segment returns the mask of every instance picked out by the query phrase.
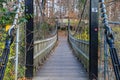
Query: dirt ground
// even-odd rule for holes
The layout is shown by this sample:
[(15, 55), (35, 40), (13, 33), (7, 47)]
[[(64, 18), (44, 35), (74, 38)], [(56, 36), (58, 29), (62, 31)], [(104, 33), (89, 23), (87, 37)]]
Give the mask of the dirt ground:
[(68, 35), (67, 36), (68, 32), (65, 30), (59, 30), (58, 33), (59, 37), (67, 37)]

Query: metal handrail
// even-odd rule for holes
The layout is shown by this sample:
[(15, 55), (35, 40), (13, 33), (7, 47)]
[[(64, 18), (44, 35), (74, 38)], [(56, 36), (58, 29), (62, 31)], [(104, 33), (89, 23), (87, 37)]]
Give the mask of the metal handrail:
[(46, 42), (52, 40), (54, 37), (55, 39), (57, 35), (53, 36), (53, 37), (42, 40), (36, 41), (35, 40), (34, 45), (37, 44), (44, 42)]
[[(79, 40), (75, 38), (75, 37), (70, 34), (69, 35), (69, 42), (71, 45), (71, 46), (73, 49), (76, 55), (82, 63), (86, 69), (88, 72), (89, 70), (89, 42), (87, 41)], [(81, 44), (83, 45), (80, 45)], [(87, 46), (88, 46), (88, 47), (87, 48)], [(82, 48), (83, 47), (85, 48)], [(84, 51), (84, 49), (85, 49), (85, 50)], [(86, 53), (86, 51), (87, 51), (87, 52)]]
[(48, 56), (50, 52), (53, 48), (55, 45), (57, 41), (57, 34), (52, 37), (44, 40), (36, 41), (34, 43), (34, 66), (35, 72), (36, 70), (40, 65), (41, 64), (42, 64), (46, 56)]
[(87, 41), (81, 40), (74, 37), (70, 34), (68, 35), (73, 39), (74, 39), (78, 42), (88, 45), (89, 45), (89, 42)]
[[(56, 35), (52, 37), (44, 40), (36, 41), (34, 43), (34, 47), (39, 46), (37, 47), (42, 46), (42, 49), (38, 49), (37, 52), (34, 53), (34, 59), (37, 57), (43, 52), (49, 48), (53, 45), (54, 45), (55, 41), (56, 43), (57, 35)], [(35, 49), (34, 51), (36, 51)], [(44, 46), (44, 47), (43, 48), (43, 46)]]

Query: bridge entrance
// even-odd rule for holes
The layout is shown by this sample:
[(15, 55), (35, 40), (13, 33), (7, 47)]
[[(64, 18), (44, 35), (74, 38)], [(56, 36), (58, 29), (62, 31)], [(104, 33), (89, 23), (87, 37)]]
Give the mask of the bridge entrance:
[(67, 41), (67, 38), (65, 34), (65, 31), (60, 31), (59, 34), (58, 42), (57, 43), (57, 47), (56, 45), (55, 49), (52, 50), (50, 55), (45, 62), (40, 68), (40, 69), (35, 72), (37, 72), (34, 77), (33, 80), (48, 80), (46, 79), (53, 80), (80, 80), (78, 79), (84, 80), (88, 80), (88, 74), (81, 63), (77, 60), (78, 58), (74, 56), (76, 54), (73, 54), (73, 52), (69, 45)]

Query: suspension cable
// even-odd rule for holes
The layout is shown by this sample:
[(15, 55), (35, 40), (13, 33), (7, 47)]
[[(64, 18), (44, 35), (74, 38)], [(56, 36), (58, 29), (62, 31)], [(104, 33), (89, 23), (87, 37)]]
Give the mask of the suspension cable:
[(43, 19), (44, 15), (42, 5), (43, 4), (39, 4), (41, 3), (37, 0), (37, 1), (39, 8), (40, 12), (42, 16), (41, 18)]
[(81, 13), (79, 22), (74, 34), (75, 35), (79, 29), (80, 28), (80, 24), (82, 20), (85, 9), (86, 8), (87, 0), (86, 0), (83, 7), (82, 13)]
[[(104, 25), (105, 33), (104, 32), (105, 35), (106, 43), (103, 44), (106, 45), (108, 44), (109, 46), (110, 54), (112, 62), (113, 68), (114, 68), (114, 72), (116, 77), (116, 80), (120, 80), (120, 66), (118, 57), (115, 46), (114, 45), (114, 37), (113, 32), (110, 26), (109, 25), (107, 16), (106, 11), (106, 7), (104, 3), (104, 0), (100, 0), (101, 4), (100, 4), (102, 16), (101, 16), (103, 19), (103, 21), (102, 21)], [(106, 48), (105, 51), (105, 55), (107, 51), (107, 50)]]

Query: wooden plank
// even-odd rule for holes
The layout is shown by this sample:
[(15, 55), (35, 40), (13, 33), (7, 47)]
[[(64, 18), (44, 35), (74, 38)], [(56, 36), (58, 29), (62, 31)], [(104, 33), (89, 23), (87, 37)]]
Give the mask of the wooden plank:
[(66, 38), (61, 37), (60, 39), (59, 37), (59, 44), (53, 53), (41, 68), (34, 77), (33, 80), (88, 80), (88, 73), (87, 73), (82, 65), (76, 58), (72, 53), (72, 51), (69, 46)]

